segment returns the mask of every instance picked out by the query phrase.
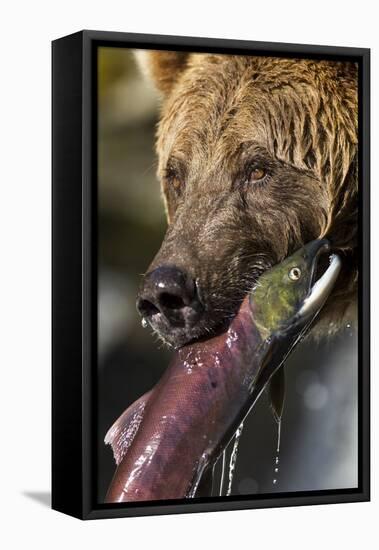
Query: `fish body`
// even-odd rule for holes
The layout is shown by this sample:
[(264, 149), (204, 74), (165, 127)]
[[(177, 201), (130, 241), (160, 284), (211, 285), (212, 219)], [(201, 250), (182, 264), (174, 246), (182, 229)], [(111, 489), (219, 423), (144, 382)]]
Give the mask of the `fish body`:
[[(250, 320), (250, 308), (246, 297), (239, 314), (232, 322), (227, 332), (206, 342), (199, 342), (180, 348), (150, 396), (144, 409), (144, 420), (124, 458), (120, 464), (107, 496), (107, 502), (134, 500), (158, 500), (190, 496), (204, 469), (215, 455), (220, 443), (238, 422), (242, 403), (247, 403), (251, 390), (251, 385), (258, 373), (262, 358), (266, 347), (256, 327)], [(147, 467), (154, 462), (154, 468)]]
[(199, 341), (185, 346), (176, 352), (169, 366), (156, 386), (127, 410), (106, 435), (106, 442), (112, 445), (118, 466), (106, 496), (106, 502), (149, 501), (194, 497), (203, 474), (211, 468), (271, 378), (276, 372), (317, 313), (332, 288), (339, 269), (334, 269), (333, 280), (314, 304), (311, 299), (316, 257), (320, 251), (328, 247), (325, 241), (316, 241), (262, 275), (254, 289), (243, 301), (238, 313), (224, 333), (204, 341)]

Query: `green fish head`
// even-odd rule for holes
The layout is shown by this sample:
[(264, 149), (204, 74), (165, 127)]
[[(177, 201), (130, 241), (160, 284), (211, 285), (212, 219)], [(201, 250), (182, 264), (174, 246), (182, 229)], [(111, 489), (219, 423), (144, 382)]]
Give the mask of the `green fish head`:
[(276, 333), (284, 332), (291, 328), (302, 324), (306, 325), (317, 313), (332, 290), (340, 269), (340, 258), (336, 255), (331, 255), (329, 267), (318, 281), (314, 282), (318, 260), (321, 254), (327, 253), (330, 249), (329, 242), (325, 239), (319, 239), (309, 243), (279, 264), (265, 272), (258, 280), (250, 295), (250, 307), (254, 321), (264, 339)]

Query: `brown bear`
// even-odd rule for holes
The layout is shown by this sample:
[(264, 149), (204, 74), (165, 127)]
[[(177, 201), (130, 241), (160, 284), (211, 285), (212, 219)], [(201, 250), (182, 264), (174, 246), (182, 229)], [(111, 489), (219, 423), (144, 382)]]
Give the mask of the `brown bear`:
[(340, 324), (354, 321), (357, 288), (357, 232), (358, 182), (357, 165), (358, 73), (356, 64), (349, 62), (155, 51), (143, 52), (143, 64), (162, 94), (161, 117), (157, 136), (158, 172), (168, 215), (168, 229), (161, 247), (145, 275), (137, 303), (138, 309), (164, 341), (174, 347), (213, 333), (226, 324), (236, 312), (243, 297), (261, 273), (310, 240), (326, 235), (342, 258), (343, 268), (338, 284), (320, 318), (315, 333), (332, 333)]

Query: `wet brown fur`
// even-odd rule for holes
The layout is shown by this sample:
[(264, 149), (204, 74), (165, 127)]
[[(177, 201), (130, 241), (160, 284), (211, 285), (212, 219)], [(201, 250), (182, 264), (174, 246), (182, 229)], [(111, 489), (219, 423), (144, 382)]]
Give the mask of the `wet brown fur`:
[[(169, 221), (166, 237), (150, 269), (166, 263), (174, 264), (188, 271), (197, 280), (206, 308), (206, 314), (191, 336), (196, 337), (212, 331), (220, 321), (233, 315), (242, 297), (262, 270), (286, 257), (305, 242), (321, 236), (327, 236), (343, 258), (343, 271), (336, 289), (323, 312), (316, 333), (334, 332), (342, 323), (354, 321), (357, 277), (357, 255), (356, 251), (358, 178), (357, 171), (357, 67), (354, 63), (275, 58), (165, 52), (148, 52), (144, 63), (162, 94), (161, 116), (157, 139), (160, 178)], [(250, 166), (262, 167), (266, 174), (263, 182), (248, 182)]]

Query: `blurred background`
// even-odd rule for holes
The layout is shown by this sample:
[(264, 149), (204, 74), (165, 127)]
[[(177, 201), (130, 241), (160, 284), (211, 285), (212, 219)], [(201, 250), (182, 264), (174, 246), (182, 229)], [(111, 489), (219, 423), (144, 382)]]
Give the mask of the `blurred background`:
[[(159, 110), (159, 102), (153, 86), (141, 76), (135, 62), (133, 51), (121, 48), (99, 48), (99, 112), (98, 170), (99, 206), (98, 393), (98, 501), (103, 502), (107, 488), (115, 469), (111, 448), (104, 445), (104, 434), (125, 408), (156, 383), (170, 360), (171, 352), (163, 347), (148, 329), (143, 328), (135, 307), (135, 299), (142, 276), (158, 249), (165, 233), (166, 222), (158, 182), (156, 178), (155, 133)], [(357, 487), (358, 442), (357, 431), (357, 382), (358, 364), (356, 331), (348, 325), (334, 340), (316, 344), (307, 339), (298, 346), (286, 365), (286, 399), (282, 423), (279, 473), (274, 474), (277, 438), (277, 428), (264, 393), (245, 423), (239, 449), (232, 494), (258, 494), (278, 492), (348, 488)]]

